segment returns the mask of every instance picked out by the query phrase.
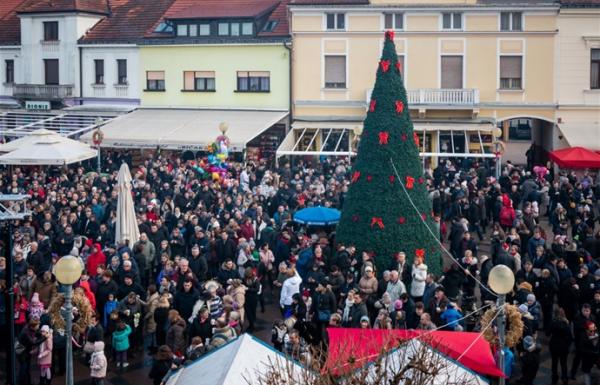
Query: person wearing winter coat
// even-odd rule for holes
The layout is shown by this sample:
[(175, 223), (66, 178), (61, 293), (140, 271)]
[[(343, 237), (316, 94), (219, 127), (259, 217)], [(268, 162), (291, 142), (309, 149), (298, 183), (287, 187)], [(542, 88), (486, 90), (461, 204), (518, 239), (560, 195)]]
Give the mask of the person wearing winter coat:
[(43, 273), (41, 280), (39, 277), (34, 281), (31, 289), (32, 293), (38, 293), (39, 297), (39, 300), (43, 303), (45, 307), (48, 307), (52, 299), (56, 295), (57, 291), (57, 286), (54, 278), (51, 272), (47, 271)]
[(227, 294), (233, 299), (234, 307), (240, 314), (240, 321), (243, 323), (245, 319), (245, 299), (247, 287), (243, 285), (241, 279), (234, 279), (228, 283), (229, 285), (226, 290)]
[(507, 194), (502, 195), (502, 207), (499, 214), (499, 220), (500, 224), (504, 230), (504, 231), (508, 231), (513, 225), (514, 221), (516, 217), (515, 209), (513, 207), (513, 203)]
[(462, 286), (463, 296), (468, 297), (473, 297), (474, 295), (475, 288), (477, 284), (476, 278), (477, 274), (477, 259), (470, 250), (466, 250), (463, 257), (460, 262), (462, 268), (462, 272), (464, 276), (464, 280)]
[(579, 350), (581, 355), (582, 371), (584, 374), (584, 385), (591, 385), (591, 378), (590, 374), (592, 367), (598, 364), (598, 357), (600, 353), (600, 343), (596, 325), (592, 322), (587, 322), (585, 328), (585, 333), (580, 337)]
[(349, 327), (354, 328), (361, 328), (361, 320), (364, 316), (368, 317), (368, 312), (364, 297), (364, 295), (359, 293), (355, 293), (353, 297), (354, 302), (350, 310), (349, 319)]
[(94, 351), (91, 356), (90, 363), (90, 376), (92, 380), (92, 385), (103, 385), (104, 378), (106, 377), (107, 365), (107, 360), (104, 351), (105, 345), (103, 341), (95, 341), (94, 344)]
[(411, 272), (412, 278), (410, 288), (410, 294), (414, 301), (422, 301), (426, 285), (427, 271), (427, 265), (423, 263), (423, 259), (419, 257), (415, 257), (413, 265)]
[(148, 375), (150, 379), (152, 379), (154, 385), (160, 385), (170, 369), (173, 361), (174, 355), (170, 348), (167, 345), (163, 345), (158, 348), (157, 354), (154, 357), (151, 369)]
[(463, 315), (458, 309), (456, 304), (451, 302), (447, 305), (446, 309), (440, 316), (441, 321), (446, 325), (445, 330), (458, 331), (462, 331), (462, 327), (459, 322), (462, 317), (463, 319)]
[(280, 306), (283, 314), (285, 318), (287, 313), (291, 309), (292, 301), (292, 296), (300, 292), (300, 286), (302, 282), (302, 279), (295, 269), (291, 268), (287, 270), (287, 279), (283, 283), (281, 290), (280, 297)]
[(568, 364), (567, 360), (572, 342), (573, 339), (571, 333), (570, 325), (563, 309), (557, 308), (554, 313), (554, 317), (551, 323), (549, 332), (550, 332), (549, 350), (551, 355), (552, 380), (552, 384), (556, 385), (558, 382), (558, 368), (559, 362), (561, 367), (561, 377), (564, 384), (567, 384), (568, 380)]
[(35, 319), (40, 320), (40, 319), (44, 313), (45, 309), (44, 308), (44, 304), (40, 301), (38, 292), (33, 293), (33, 294), (29, 303), (29, 319)]
[[(262, 292), (262, 287), (260, 282), (252, 268), (247, 268), (244, 275), (244, 285), (246, 288), (244, 306), (244, 312), (249, 324), (247, 331), (249, 332), (253, 332), (255, 326), (257, 306)], [(243, 322), (244, 317), (242, 312), (241, 317), (241, 321)]]
[(205, 344), (208, 344), (212, 336), (213, 332), (213, 327), (211, 321), (209, 310), (205, 307), (200, 309), (197, 315), (194, 319), (189, 328), (188, 333), (189, 334), (188, 338), (192, 339), (195, 337), (200, 337)]
[(38, 346), (37, 362), (39, 367), (40, 373), (40, 385), (50, 385), (51, 383), (52, 352), (53, 346), (53, 342), (52, 331), (48, 325), (43, 325), (40, 330), (43, 338), (45, 338), (43, 342)]
[(558, 283), (551, 277), (549, 269), (543, 269), (541, 278), (536, 282), (534, 292), (541, 306), (543, 317), (543, 327), (545, 332), (548, 333), (552, 322), (552, 311), (555, 297), (558, 292)]
[(535, 378), (536, 378), (540, 363), (540, 357), (541, 347), (537, 344), (532, 336), (526, 336), (523, 340), (523, 344), (524, 350), (520, 355), (522, 367), (522, 376), (520, 380), (520, 384), (525, 385), (533, 385)]
[(184, 354), (187, 346), (185, 335), (186, 327), (186, 322), (179, 314), (176, 310), (170, 310), (169, 313), (169, 327), (167, 331), (166, 340), (166, 344), (175, 354), (182, 355)]
[(127, 361), (127, 352), (130, 348), (129, 339), (129, 335), (133, 332), (130, 326), (124, 322), (120, 321), (117, 326), (116, 330), (112, 333), (112, 346), (116, 353), (117, 368), (125, 368), (129, 366), (129, 364)]
[(190, 280), (186, 280), (183, 285), (183, 289), (177, 292), (175, 295), (173, 303), (173, 308), (178, 311), (180, 315), (184, 320), (188, 320), (192, 315), (194, 306), (200, 297), (199, 293), (193, 286), (193, 282)]
[(147, 299), (144, 308), (143, 330), (144, 342), (144, 347), (148, 348), (152, 351), (155, 351), (156, 347), (156, 333), (157, 325), (154, 319), (154, 312), (157, 307), (159, 302), (160, 296), (157, 291), (156, 285), (151, 284), (148, 288)]
[(237, 337), (235, 330), (230, 326), (224, 318), (218, 318), (215, 325), (214, 332), (209, 344), (208, 349), (211, 350), (219, 347), (223, 345)]
[(92, 244), (91, 252), (86, 261), (86, 268), (88, 273), (92, 278), (96, 276), (97, 272), (97, 268), (99, 264), (106, 265), (107, 260), (106, 256), (102, 251), (102, 246), (98, 243)]

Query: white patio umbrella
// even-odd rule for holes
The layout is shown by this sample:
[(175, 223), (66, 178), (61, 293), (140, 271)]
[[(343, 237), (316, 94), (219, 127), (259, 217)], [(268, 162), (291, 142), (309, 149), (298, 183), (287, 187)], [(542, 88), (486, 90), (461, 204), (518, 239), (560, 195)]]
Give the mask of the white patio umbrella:
[(135, 210), (131, 193), (132, 189), (131, 182), (132, 180), (130, 171), (128, 166), (126, 163), (122, 163), (117, 178), (118, 197), (115, 240), (118, 242), (125, 240), (129, 240), (129, 246), (134, 246), (132, 245), (139, 240), (139, 230), (136, 218)]
[(31, 144), (21, 146), (16, 150), (0, 156), (0, 164), (11, 165), (65, 165), (82, 161), (97, 156), (97, 150), (93, 149), (89, 146), (83, 143), (57, 135), (55, 136), (50, 135)]
[(5, 153), (13, 151), (18, 149), (24, 146), (28, 146), (37, 142), (45, 140), (57, 136), (61, 137), (59, 134), (53, 131), (45, 129), (39, 129), (34, 131), (30, 134), (0, 145), (0, 153)]

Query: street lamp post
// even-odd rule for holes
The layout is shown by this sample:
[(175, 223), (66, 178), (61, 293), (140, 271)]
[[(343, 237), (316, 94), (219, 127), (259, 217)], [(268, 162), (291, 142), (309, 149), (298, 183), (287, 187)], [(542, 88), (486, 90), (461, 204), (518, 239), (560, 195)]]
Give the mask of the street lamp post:
[(496, 179), (499, 179), (501, 174), (501, 165), (502, 159), (501, 146), (500, 137), (501, 139), (503, 132), (501, 131), (503, 130), (498, 127), (497, 127), (493, 130), (494, 142), (494, 151), (496, 156), (495, 159), (496, 160), (495, 167), (495, 175)]
[(100, 174), (101, 172), (101, 145), (103, 138), (103, 134), (100, 128), (103, 122), (103, 118), (99, 117), (95, 119), (95, 124), (97, 128), (93, 135), (93, 142), (95, 146), (96, 144), (97, 150), (97, 173)]
[[(514, 275), (511, 269), (505, 265), (496, 265), (490, 272), (488, 282), (491, 289), (498, 294), (497, 306), (499, 314), (497, 320), (497, 325), (499, 345), (499, 350), (498, 367), (504, 374), (504, 367), (505, 355), (504, 351), (505, 339), (505, 329), (506, 321), (505, 304), (506, 294), (512, 291), (515, 281)], [(502, 376), (499, 380), (499, 385), (505, 385), (505, 378)]]
[(79, 280), (82, 273), (82, 265), (79, 259), (74, 256), (68, 255), (59, 259), (54, 268), (54, 273), (58, 282), (66, 287), (65, 296), (65, 302), (64, 306), (65, 310), (65, 320), (66, 350), (66, 385), (73, 385), (73, 364), (72, 341), (72, 295), (72, 285)]

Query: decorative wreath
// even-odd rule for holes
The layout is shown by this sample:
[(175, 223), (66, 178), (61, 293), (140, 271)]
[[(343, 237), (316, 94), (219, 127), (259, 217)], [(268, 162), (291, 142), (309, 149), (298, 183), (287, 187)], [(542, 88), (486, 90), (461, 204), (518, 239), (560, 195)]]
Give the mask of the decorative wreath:
[(99, 129), (97, 129), (93, 134), (92, 136), (93, 142), (96, 146), (97, 145), (101, 144), (104, 138), (104, 136), (103, 132)]
[[(87, 328), (91, 323), (91, 319), (93, 312), (90, 302), (86, 296), (76, 292), (74, 292), (72, 300), (72, 305), (78, 309), (79, 316), (73, 324), (73, 333), (80, 334), (84, 333)], [(62, 306), (64, 305), (65, 299), (63, 294), (57, 294), (52, 300), (48, 308), (48, 312), (53, 329), (65, 329), (66, 324), (61, 311)]]
[[(520, 313), (516, 306), (512, 305), (505, 305), (505, 311), (507, 323), (506, 325), (505, 344), (507, 347), (511, 348), (517, 345), (522, 338), (524, 326)], [(489, 326), (499, 310), (498, 308), (493, 308), (486, 311), (480, 320), (481, 326), (481, 330), (484, 330), (483, 334), (485, 339), (491, 344), (496, 346), (499, 344), (499, 340), (494, 328)]]

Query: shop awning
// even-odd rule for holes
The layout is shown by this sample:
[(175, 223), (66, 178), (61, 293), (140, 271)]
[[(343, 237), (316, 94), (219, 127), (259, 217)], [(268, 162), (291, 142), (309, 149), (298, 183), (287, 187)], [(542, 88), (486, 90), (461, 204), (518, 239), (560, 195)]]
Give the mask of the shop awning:
[[(155, 148), (185, 150), (205, 149), (220, 134), (219, 127), (220, 123), (225, 123), (229, 126), (226, 134), (231, 141), (230, 151), (241, 151), (245, 149), (247, 143), (273, 125), (279, 122), (288, 115), (288, 111), (226, 110), (172, 109), (139, 109), (126, 115), (120, 116), (102, 127), (104, 135), (102, 147), (127, 148)], [(83, 141), (92, 142), (92, 132), (81, 137)]]
[(559, 129), (569, 145), (572, 147), (583, 147), (595, 150), (600, 150), (600, 122), (576, 122), (572, 123), (564, 123), (558, 125)]
[[(414, 130), (422, 137), (421, 144), (422, 148), (421, 157), (428, 157), (437, 156), (442, 157), (465, 157), (492, 158), (496, 156), (485, 148), (492, 144), (487, 140), (496, 127), (492, 122), (483, 121), (479, 122), (414, 122)], [(338, 156), (351, 156), (355, 155), (352, 144), (356, 128), (361, 132), (363, 122), (313, 122), (297, 121), (292, 124), (292, 128), (289, 132), (277, 151), (277, 157), (289, 155)], [(451, 144), (446, 151), (439, 148), (432, 148), (426, 151), (426, 134), (437, 135), (447, 135), (450, 139)], [(462, 141), (465, 150), (461, 151), (455, 151), (456, 146), (451, 143), (455, 140)], [(477, 151), (468, 151), (468, 148), (476, 147)]]

